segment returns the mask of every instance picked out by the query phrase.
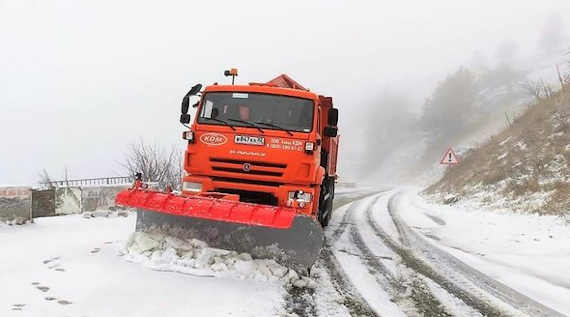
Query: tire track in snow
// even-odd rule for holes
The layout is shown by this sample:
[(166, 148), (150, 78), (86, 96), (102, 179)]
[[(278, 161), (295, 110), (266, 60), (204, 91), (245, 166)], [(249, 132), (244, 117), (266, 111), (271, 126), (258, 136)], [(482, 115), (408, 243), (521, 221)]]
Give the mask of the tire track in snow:
[[(447, 279), (436, 272), (429, 266), (415, 257), (408, 249), (403, 247), (390, 237), (377, 223), (373, 218), (372, 210), (367, 210), (367, 221), (377, 236), (391, 249), (399, 256), (407, 267), (432, 280), (442, 287), (446, 291), (462, 300), (467, 305), (487, 316), (503, 316), (502, 312), (495, 309), (485, 302), (474, 297), (455, 286), (453, 282)], [(397, 230), (401, 238), (403, 233), (396, 223), (395, 223)], [(388, 207), (389, 209), (390, 202), (388, 202)]]
[(364, 202), (365, 198), (387, 192), (388, 191), (380, 191), (363, 195), (342, 203), (334, 209), (338, 211), (340, 207), (350, 203), (354, 204), (350, 209), (345, 211), (340, 222), (331, 235), (332, 236), (326, 238), (324, 247), (321, 253), (321, 256), (325, 267), (335, 290), (344, 300), (342, 304), (347, 308), (352, 316), (377, 316), (377, 315), (350, 280), (347, 274), (334, 254), (332, 247), (345, 232), (349, 224), (353, 224), (350, 220), (353, 210), (360, 207)]
[[(371, 242), (370, 239), (365, 237), (360, 226), (351, 226), (351, 239), (362, 255), (361, 259), (365, 265), (373, 270), (369, 273), (375, 276), (378, 283), (384, 289), (393, 296), (409, 289), (411, 290), (407, 297), (394, 301), (399, 306), (406, 315), (414, 314), (418, 314), (422, 316), (451, 316), (443, 307), (441, 302), (431, 293), (429, 289), (417, 275), (404, 274), (397, 278), (380, 260), (380, 256), (377, 256), (366, 244), (365, 240)], [(383, 196), (378, 196), (372, 203), (367, 206), (365, 213), (368, 215), (372, 213), (378, 201)], [(415, 307), (416, 311), (410, 311), (407, 304), (411, 304)], [(383, 243), (382, 238), (376, 237), (381, 239), (380, 243)], [(364, 221), (368, 222), (369, 217)]]
[(349, 311), (351, 316), (356, 316), (375, 317), (377, 315), (358, 291), (349, 279), (346, 273), (331, 250), (327, 248), (322, 251), (323, 262), (335, 290), (343, 299), (342, 305), (346, 307)]
[[(334, 261), (334, 267), (329, 271), (342, 273), (341, 281), (350, 286), (351, 295), (356, 294), (360, 303), (366, 305), (368, 312), (366, 316), (405, 316), (397, 304), (392, 301), (393, 295), (390, 291), (390, 271), (371, 252), (365, 255), (357, 245), (366, 246), (359, 238), (358, 228), (363, 222), (354, 215), (359, 214), (376, 203), (385, 194), (377, 193), (357, 202), (344, 214), (341, 222), (333, 234), (333, 240), (335, 244), (342, 239), (343, 245), (349, 248), (334, 248), (332, 243), (328, 244), (327, 252)], [(349, 309), (352, 316), (362, 316), (362, 311), (356, 311), (345, 304)], [(339, 293), (340, 295), (346, 287), (344, 286)], [(345, 239), (344, 233), (349, 234)], [(340, 252), (347, 254), (342, 256)], [(357, 252), (353, 254), (352, 249)]]
[[(411, 268), (431, 279), (448, 292), (463, 300), (466, 304), (476, 309), (486, 316), (504, 316), (509, 314), (490, 304), (479, 291), (467, 285), (459, 285), (462, 280), (466, 279), (481, 290), (520, 311), (533, 316), (564, 316), (564, 315), (545, 306), (514, 290), (468, 265), (444, 251), (434, 246), (405, 224), (395, 211), (394, 202), (402, 193), (397, 193), (391, 197), (388, 203), (388, 211), (401, 236), (409, 248), (400, 247), (381, 229), (373, 218), (369, 210), (368, 215), (368, 221), (374, 230), (407, 264)], [(418, 257), (414, 252), (419, 252), (423, 255), (423, 259)], [(445, 274), (440, 273), (445, 270)], [(438, 268), (437, 272), (434, 267)]]
[[(371, 309), (348, 279), (345, 273), (330, 248), (344, 232), (349, 223), (349, 211), (346, 210), (341, 221), (329, 238), (325, 238), (325, 242), (319, 259), (317, 263), (322, 263), (326, 271), (335, 290), (343, 299), (342, 305), (346, 307), (352, 316), (377, 316)], [(317, 316), (315, 300), (315, 290), (291, 287), (286, 290), (285, 301), (285, 310), (305, 316)], [(375, 192), (348, 198), (340, 197), (335, 199), (336, 206), (333, 209), (338, 212), (339, 207), (364, 199), (380, 192)]]

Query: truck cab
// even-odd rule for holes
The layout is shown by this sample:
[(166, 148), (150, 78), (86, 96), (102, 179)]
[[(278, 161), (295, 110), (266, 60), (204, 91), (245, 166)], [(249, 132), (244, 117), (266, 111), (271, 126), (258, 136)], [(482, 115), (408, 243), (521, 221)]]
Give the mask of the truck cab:
[[(303, 87), (286, 75), (281, 75), (267, 83), (251, 83), (247, 85), (212, 85), (204, 88), (196, 105), (196, 116), (188, 131), (184, 131), (183, 136), (188, 142), (184, 157), (184, 171), (182, 191), (184, 195), (211, 193), (222, 193), (244, 202), (294, 208), (299, 213), (315, 216), (324, 227), (331, 216), (335, 180), (338, 143), (339, 137), (337, 131), (338, 111), (332, 106), (332, 98), (318, 95)], [(190, 121), (184, 110), (185, 104), (187, 113), (189, 94), (183, 105), (181, 122)]]

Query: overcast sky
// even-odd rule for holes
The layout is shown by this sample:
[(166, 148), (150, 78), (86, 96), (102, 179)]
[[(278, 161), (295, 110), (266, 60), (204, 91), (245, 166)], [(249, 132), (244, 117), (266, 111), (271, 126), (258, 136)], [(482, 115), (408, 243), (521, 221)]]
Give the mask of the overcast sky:
[(340, 109), (345, 159), (355, 155), (350, 131), (359, 130), (359, 124), (352, 119), (383, 89), (390, 87), (409, 90), (409, 94), (420, 104), (439, 79), (476, 56), (496, 56), (497, 46), (506, 41), (514, 42), (523, 51), (536, 50), (539, 33), (546, 20), (556, 14), (570, 26), (570, 1), (456, 1), (201, 1), (52, 1), (0, 0), (0, 184), (31, 184), (38, 180), (38, 173), (45, 167), (54, 178), (61, 178), (65, 166), (73, 178), (114, 176), (121, 173), (119, 164), (129, 144), (141, 138), (149, 142), (183, 145), (178, 117), (181, 96), (195, 83), (228, 82), (223, 76), (223, 69), (236, 66), (240, 72), (237, 82), (266, 81), (285, 72), (313, 91), (332, 96)]

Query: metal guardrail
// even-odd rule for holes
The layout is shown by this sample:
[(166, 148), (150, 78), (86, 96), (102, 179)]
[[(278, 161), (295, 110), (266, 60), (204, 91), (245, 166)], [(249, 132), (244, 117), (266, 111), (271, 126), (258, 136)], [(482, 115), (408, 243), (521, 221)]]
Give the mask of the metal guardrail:
[(126, 185), (134, 183), (134, 177), (130, 176), (123, 176), (121, 177), (109, 177), (97, 178), (85, 179), (65, 180), (53, 181), (40, 184), (50, 187), (67, 187), (90, 186), (113, 185)]

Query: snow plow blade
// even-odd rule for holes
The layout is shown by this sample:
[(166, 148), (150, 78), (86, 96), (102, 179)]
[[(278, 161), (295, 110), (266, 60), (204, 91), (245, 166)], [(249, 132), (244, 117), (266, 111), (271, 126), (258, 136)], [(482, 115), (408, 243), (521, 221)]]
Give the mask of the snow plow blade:
[(183, 239), (198, 239), (206, 242), (209, 246), (223, 249), (249, 253), (256, 258), (271, 258), (284, 265), (299, 270), (305, 270), (311, 267), (318, 257), (323, 244), (324, 237), (321, 225), (312, 217), (298, 213), (292, 208), (269, 206), (242, 202), (215, 197), (220, 193), (212, 193), (213, 197), (203, 196), (184, 196), (147, 190), (127, 189), (120, 192), (116, 198), (116, 204), (137, 209), (136, 231), (157, 232)]

